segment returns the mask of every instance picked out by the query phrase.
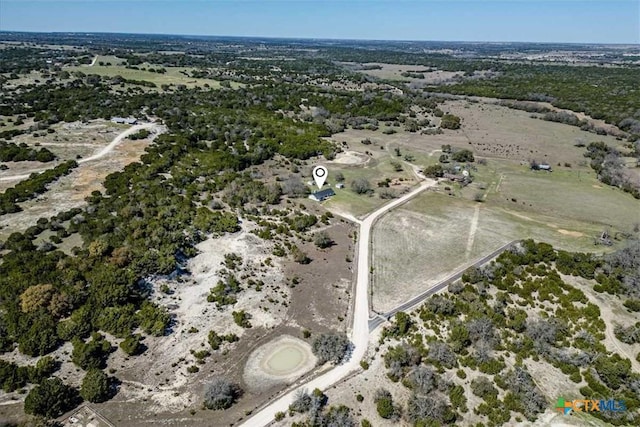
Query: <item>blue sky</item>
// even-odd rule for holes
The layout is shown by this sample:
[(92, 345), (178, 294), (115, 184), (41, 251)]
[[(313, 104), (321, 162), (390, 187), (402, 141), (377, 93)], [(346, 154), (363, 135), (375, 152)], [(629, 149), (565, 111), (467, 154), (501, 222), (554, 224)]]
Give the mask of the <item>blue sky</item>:
[(335, 0), (264, 0), (260, 1), (242, 0), (229, 1), (217, 0), (151, 0), (135, 1), (113, 0), (109, 1), (91, 0), (59, 1), (0, 0), (0, 31), (109, 32), (318, 38), (413, 40), (573, 42), (640, 44), (640, 0), (566, 0), (547, 1), (513, 0), (498, 1), (486, 0), (394, 0)]

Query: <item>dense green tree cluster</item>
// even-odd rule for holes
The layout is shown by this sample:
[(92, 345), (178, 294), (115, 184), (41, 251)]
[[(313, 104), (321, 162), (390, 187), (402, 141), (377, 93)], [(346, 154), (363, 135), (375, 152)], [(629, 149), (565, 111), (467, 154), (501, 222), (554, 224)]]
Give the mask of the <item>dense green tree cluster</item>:
[(0, 161), (5, 162), (32, 161), (36, 161), (46, 163), (55, 160), (56, 156), (51, 151), (46, 148), (42, 148), (38, 149), (30, 148), (24, 143), (18, 145), (18, 144), (2, 141), (0, 141)]
[[(591, 159), (590, 165), (596, 172), (600, 181), (608, 185), (612, 185), (632, 194), (636, 198), (640, 199), (640, 185), (628, 177), (624, 170), (624, 163), (622, 159), (622, 154), (617, 150), (600, 141), (601, 142), (591, 142), (587, 147), (587, 151), (584, 156)], [(639, 156), (636, 152), (627, 154), (631, 156)]]
[(146, 129), (142, 129), (137, 132), (130, 135), (128, 138), (132, 140), (138, 140), (147, 138), (152, 133), (148, 130)]
[(7, 392), (11, 392), (25, 386), (28, 383), (37, 384), (49, 377), (57, 370), (58, 364), (53, 358), (48, 356), (41, 358), (34, 366), (19, 366), (14, 363), (0, 360), (0, 383), (3, 391)]
[(0, 52), (0, 74), (10, 73), (14, 75), (27, 73), (33, 70), (47, 70), (56, 67), (46, 62), (48, 58), (54, 58), (56, 62), (67, 64), (73, 64), (80, 60), (82, 56), (86, 55), (85, 49), (75, 50), (70, 49), (64, 51), (52, 48), (42, 47), (5, 46)]
[(111, 384), (111, 381), (107, 375), (102, 371), (95, 368), (90, 368), (83, 379), (80, 391), (80, 396), (85, 400), (94, 403), (98, 403), (103, 402), (109, 399), (113, 393), (113, 388)]
[(96, 369), (102, 369), (106, 367), (106, 362), (109, 355), (113, 349), (109, 341), (108, 341), (101, 335), (97, 333), (93, 333), (90, 341), (85, 342), (78, 338), (73, 339), (73, 344), (72, 361), (78, 366), (85, 370)]
[(458, 150), (453, 152), (451, 155), (451, 160), (458, 162), (474, 162), (475, 160), (473, 154), (470, 150), (466, 149), (461, 149), (463, 150)]
[(515, 64), (498, 66), (504, 71), (501, 76), (488, 79), (475, 79), (452, 85), (439, 86), (440, 91), (451, 93), (521, 100), (548, 101), (557, 107), (585, 113), (597, 119), (603, 119), (610, 123), (617, 124), (628, 117), (632, 117), (640, 108), (640, 90), (635, 83), (637, 70), (629, 67), (583, 67), (579, 68), (559, 65), (534, 65)]
[(34, 388), (27, 394), (24, 405), (24, 409), (27, 414), (39, 415), (51, 418), (59, 416), (76, 406), (81, 400), (76, 389), (66, 385), (59, 378), (55, 377), (50, 379), (45, 380)]

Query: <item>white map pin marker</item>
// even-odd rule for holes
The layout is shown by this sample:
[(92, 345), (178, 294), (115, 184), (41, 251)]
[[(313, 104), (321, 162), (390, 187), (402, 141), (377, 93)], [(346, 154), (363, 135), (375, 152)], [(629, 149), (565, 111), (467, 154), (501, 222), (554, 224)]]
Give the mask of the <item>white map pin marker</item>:
[(316, 184), (318, 188), (322, 188), (328, 176), (328, 171), (326, 167), (322, 166), (315, 166), (312, 172), (312, 175)]

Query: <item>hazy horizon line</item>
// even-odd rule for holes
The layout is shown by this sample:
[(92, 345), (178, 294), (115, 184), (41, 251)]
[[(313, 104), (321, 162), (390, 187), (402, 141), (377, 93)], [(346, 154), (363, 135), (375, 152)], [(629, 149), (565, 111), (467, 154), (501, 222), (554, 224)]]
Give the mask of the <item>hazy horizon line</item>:
[(169, 36), (198, 38), (199, 37), (218, 38), (222, 39), (227, 38), (258, 39), (282, 40), (335, 41), (381, 42), (423, 42), (473, 44), (513, 44), (570, 45), (589, 45), (612, 46), (636, 46), (640, 47), (640, 43), (624, 42), (617, 43), (605, 42), (578, 42), (556, 41), (509, 41), (503, 40), (499, 41), (481, 40), (452, 40), (420, 39), (384, 39), (350, 38), (314, 37), (271, 36), (251, 35), (227, 35), (205, 34), (154, 33), (138, 32), (122, 32), (100, 31), (89, 32), (85, 31), (41, 31), (19, 30), (0, 30), (0, 34), (8, 33), (25, 34), (49, 34), (53, 35), (62, 34), (93, 35), (127, 35), (150, 36)]

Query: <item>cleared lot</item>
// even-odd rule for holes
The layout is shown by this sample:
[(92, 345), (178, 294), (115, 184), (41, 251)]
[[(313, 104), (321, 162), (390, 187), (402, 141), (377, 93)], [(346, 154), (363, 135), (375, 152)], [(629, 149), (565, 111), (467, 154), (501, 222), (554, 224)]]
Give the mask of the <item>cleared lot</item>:
[(388, 311), (448, 276), (454, 271), (468, 264), (512, 240), (510, 233), (485, 232), (492, 227), (489, 224), (490, 219), (482, 209), (477, 209), (472, 203), (437, 194), (430, 193), (419, 196), (414, 200), (384, 216), (375, 226), (373, 234), (373, 257), (372, 301), (374, 310), (380, 312)]

